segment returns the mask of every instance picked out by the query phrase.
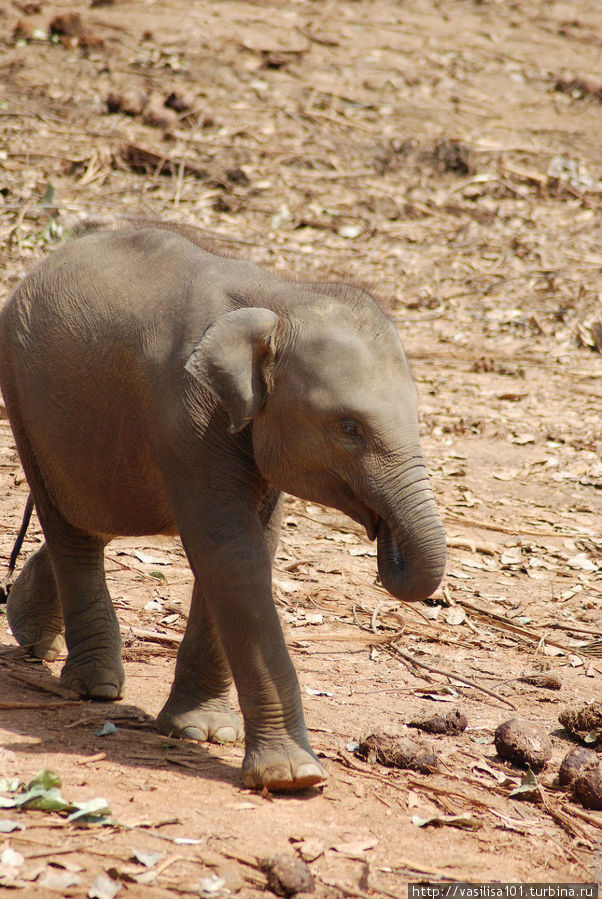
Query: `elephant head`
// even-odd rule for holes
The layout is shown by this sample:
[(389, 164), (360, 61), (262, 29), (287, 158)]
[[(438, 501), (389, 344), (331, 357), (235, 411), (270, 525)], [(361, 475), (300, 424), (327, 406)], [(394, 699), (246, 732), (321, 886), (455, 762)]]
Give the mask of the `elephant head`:
[(279, 489), (304, 499), (339, 509), (364, 526), (370, 539), (376, 538), (378, 569), (383, 585), (393, 596), (408, 601), (423, 600), (433, 593), (443, 577), (446, 552), (445, 537), (428, 478), (418, 436), (417, 394), (396, 328), (366, 293), (350, 287), (347, 296), (340, 297), (298, 289), (302, 301), (279, 305), (278, 313), (266, 308), (241, 308), (224, 314), (209, 328), (186, 366), (226, 407), (234, 433), (252, 421), (252, 437), (256, 463), (263, 477)]

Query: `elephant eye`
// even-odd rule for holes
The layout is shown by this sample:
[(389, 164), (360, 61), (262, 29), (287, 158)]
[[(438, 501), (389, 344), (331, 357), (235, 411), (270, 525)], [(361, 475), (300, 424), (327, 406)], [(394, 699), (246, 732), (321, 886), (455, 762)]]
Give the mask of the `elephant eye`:
[(350, 439), (361, 445), (365, 444), (364, 434), (361, 426), (357, 421), (350, 419), (343, 419), (338, 422), (338, 428), (341, 435), (348, 439)]

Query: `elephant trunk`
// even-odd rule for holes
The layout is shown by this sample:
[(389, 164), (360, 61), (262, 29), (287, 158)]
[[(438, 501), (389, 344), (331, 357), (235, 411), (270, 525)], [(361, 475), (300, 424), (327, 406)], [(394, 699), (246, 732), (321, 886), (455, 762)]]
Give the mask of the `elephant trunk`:
[(383, 586), (396, 598), (411, 602), (425, 600), (438, 588), (444, 574), (446, 555), (446, 538), (422, 459), (414, 457), (409, 463), (401, 467), (400, 479), (406, 482), (398, 485), (395, 501), (386, 503), (377, 525), (377, 556), (378, 570)]

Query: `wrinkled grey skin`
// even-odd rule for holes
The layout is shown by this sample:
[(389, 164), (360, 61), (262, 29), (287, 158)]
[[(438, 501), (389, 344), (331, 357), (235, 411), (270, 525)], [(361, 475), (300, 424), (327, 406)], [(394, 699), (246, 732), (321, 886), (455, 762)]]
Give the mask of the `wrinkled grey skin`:
[(278, 536), (281, 490), (342, 510), (378, 539), (378, 567), (383, 584), (395, 596), (409, 601), (426, 599), (440, 583), (445, 563), (445, 540), (419, 447), (416, 392), (396, 329), (367, 294), (351, 286), (287, 282), (243, 261), (216, 256), (168, 226), (89, 234), (60, 248), (21, 283), (0, 317), (0, 377), (7, 409), (46, 541), (27, 561), (9, 596), (8, 616), (15, 638), (39, 657), (56, 657), (64, 632), (68, 653), (61, 680), (85, 697), (116, 699), (123, 687), (119, 626), (104, 582), (103, 549), (117, 535), (180, 534), (195, 579), (190, 616), (177, 661), (173, 687), (158, 720), (162, 732), (200, 740), (235, 740), (241, 733), (239, 720), (230, 708), (229, 693), (233, 678), (243, 716), (246, 750), (242, 773), (246, 786), (296, 790), (322, 781), (327, 775), (308, 743), (297, 680), (272, 600), (271, 569)]

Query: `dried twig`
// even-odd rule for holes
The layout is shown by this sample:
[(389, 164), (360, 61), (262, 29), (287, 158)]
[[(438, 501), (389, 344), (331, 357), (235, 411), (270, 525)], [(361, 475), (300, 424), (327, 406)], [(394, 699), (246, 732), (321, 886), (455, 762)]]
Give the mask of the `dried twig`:
[(411, 664), (424, 669), (431, 673), (442, 675), (486, 694), (511, 708), (516, 711), (516, 706), (509, 700), (502, 696), (497, 692), (481, 685), (470, 679), (465, 677), (425, 662), (419, 661), (410, 653), (395, 646), (387, 646), (386, 648), (393, 654), (399, 656), (403, 659)]
[(72, 706), (77, 703), (77, 699), (71, 700), (63, 700), (38, 702), (30, 701), (0, 701), (0, 710), (15, 710), (44, 709), (59, 708)]
[(456, 601), (460, 605), (468, 609), (475, 615), (482, 620), (486, 621), (492, 627), (500, 629), (521, 637), (537, 644), (542, 642), (560, 649), (568, 653), (583, 653), (583, 647), (572, 647), (529, 629), (509, 622), (502, 616), (481, 608), (466, 600), (462, 597), (458, 597)]
[(75, 704), (83, 702), (77, 695), (68, 689), (60, 686), (58, 683), (47, 683), (34, 676), (12, 670), (9, 670), (5, 672), (13, 679), (22, 682), (43, 692), (56, 695), (63, 699)]

